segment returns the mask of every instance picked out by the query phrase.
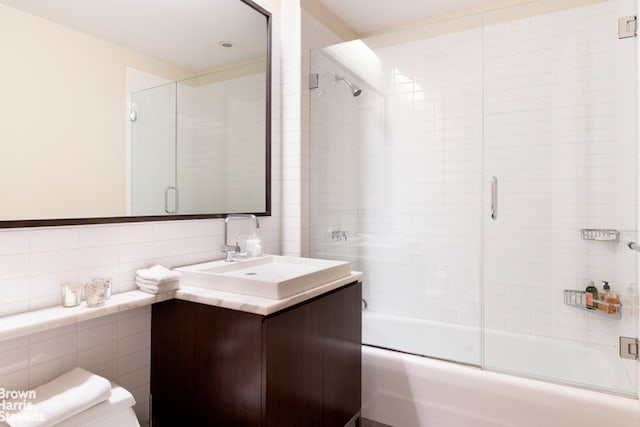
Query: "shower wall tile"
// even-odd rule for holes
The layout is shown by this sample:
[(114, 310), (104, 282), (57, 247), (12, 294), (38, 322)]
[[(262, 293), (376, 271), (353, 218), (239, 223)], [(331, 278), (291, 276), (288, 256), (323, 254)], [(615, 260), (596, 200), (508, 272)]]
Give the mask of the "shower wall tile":
[[(365, 272), (374, 262), (378, 269), (387, 269), (391, 272), (409, 270), (404, 292), (398, 292), (400, 280), (395, 275), (369, 277), (369, 281), (402, 298), (404, 306), (386, 304), (387, 296), (372, 289), (367, 294), (369, 304), (382, 310), (434, 320), (479, 326), (479, 292), (469, 291), (478, 284), (473, 281), (480, 271), (480, 245), (467, 242), (480, 242), (480, 204), (478, 180), (481, 172), (479, 158), (482, 147), (482, 133), (481, 62), (479, 39), (480, 31), (476, 29), (400, 45), (379, 53), (388, 61), (387, 71), (390, 84), (386, 103), (386, 139), (381, 143), (383, 160), (381, 179), (374, 181), (361, 179), (360, 184), (365, 193), (384, 193), (384, 204), (361, 212), (359, 217), (370, 216), (377, 219), (372, 222), (366, 219), (363, 230), (378, 230), (370, 235), (387, 248), (365, 265)], [(365, 245), (360, 254), (375, 254)], [(407, 261), (407, 254), (414, 254), (413, 259)], [(364, 148), (368, 141), (361, 141)]]

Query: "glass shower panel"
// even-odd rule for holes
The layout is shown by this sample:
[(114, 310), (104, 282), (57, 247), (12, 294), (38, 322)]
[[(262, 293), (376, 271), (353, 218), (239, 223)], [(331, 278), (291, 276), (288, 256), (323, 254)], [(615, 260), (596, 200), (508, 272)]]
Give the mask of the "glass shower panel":
[[(432, 25), (415, 30), (325, 49), (312, 53), (311, 73), (318, 76), (317, 88), (311, 90), (311, 257), (351, 260), (355, 269), (365, 272), (363, 293), (367, 310), (363, 310), (363, 342), (370, 345), (476, 365), (481, 364), (481, 281), (482, 191), (482, 30), (477, 16)], [(357, 97), (344, 78), (363, 90)]]
[[(637, 362), (623, 361), (618, 356), (618, 336), (637, 337), (636, 255), (624, 243), (636, 240), (637, 201), (636, 76), (636, 38), (618, 39), (617, 18), (635, 14), (634, 1), (585, 1), (583, 5), (553, 0), (502, 9), (484, 15), (484, 220), (484, 365), (490, 369), (629, 395), (637, 393)], [(622, 301), (622, 308), (595, 303), (587, 309), (585, 289), (592, 281), (601, 293), (605, 280)], [(582, 229), (620, 231), (619, 241), (584, 240)], [(565, 290), (574, 290), (570, 298), (565, 305)]]
[(136, 115), (132, 118), (132, 157), (131, 179), (132, 215), (163, 215), (171, 213), (177, 210), (176, 175), (176, 83), (172, 83), (137, 92), (132, 94), (132, 105)]

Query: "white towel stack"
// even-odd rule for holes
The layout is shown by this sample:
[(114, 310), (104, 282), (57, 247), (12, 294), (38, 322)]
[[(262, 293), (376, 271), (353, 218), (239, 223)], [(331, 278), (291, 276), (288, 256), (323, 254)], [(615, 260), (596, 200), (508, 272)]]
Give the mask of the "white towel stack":
[(168, 292), (179, 288), (179, 280), (181, 275), (179, 272), (170, 270), (160, 265), (156, 265), (150, 268), (138, 270), (136, 273), (135, 283), (142, 291), (154, 294)]

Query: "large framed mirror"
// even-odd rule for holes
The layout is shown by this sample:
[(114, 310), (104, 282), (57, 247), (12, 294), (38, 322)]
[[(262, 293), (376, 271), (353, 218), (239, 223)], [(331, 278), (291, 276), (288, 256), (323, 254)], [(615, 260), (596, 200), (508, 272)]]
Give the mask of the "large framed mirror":
[(270, 214), (270, 116), (271, 15), (250, 0), (107, 1), (97, 0), (0, 0), (0, 48), (3, 53), (3, 65), (0, 69), (3, 91), (0, 101), (0, 228), (222, 217), (231, 213)]

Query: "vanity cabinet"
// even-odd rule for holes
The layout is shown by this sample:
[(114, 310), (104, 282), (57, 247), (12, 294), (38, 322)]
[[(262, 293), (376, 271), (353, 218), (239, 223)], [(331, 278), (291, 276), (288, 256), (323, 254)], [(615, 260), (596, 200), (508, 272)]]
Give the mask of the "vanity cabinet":
[(180, 300), (172, 300), (155, 304), (152, 310), (151, 388), (152, 420), (155, 427), (195, 425), (202, 426), (271, 426), (276, 427), (297, 426), (343, 426), (357, 414), (361, 405), (361, 283), (355, 282), (343, 287), (273, 314), (265, 316)]

